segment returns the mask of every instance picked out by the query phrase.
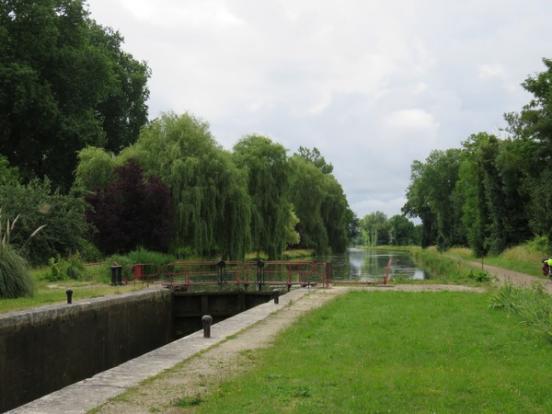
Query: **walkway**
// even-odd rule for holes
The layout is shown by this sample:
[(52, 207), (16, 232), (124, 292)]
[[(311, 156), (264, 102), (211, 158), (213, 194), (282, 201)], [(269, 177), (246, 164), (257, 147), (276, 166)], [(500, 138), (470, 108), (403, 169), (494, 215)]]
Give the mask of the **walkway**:
[[(499, 284), (510, 283), (517, 286), (529, 287), (535, 284), (535, 283), (543, 285), (544, 289), (548, 292), (552, 294), (552, 283), (550, 280), (533, 276), (526, 274), (490, 265), (484, 264), (483, 269), (493, 276), (496, 277)], [(473, 267), (481, 269), (481, 262), (473, 261), (466, 261), (467, 264)]]

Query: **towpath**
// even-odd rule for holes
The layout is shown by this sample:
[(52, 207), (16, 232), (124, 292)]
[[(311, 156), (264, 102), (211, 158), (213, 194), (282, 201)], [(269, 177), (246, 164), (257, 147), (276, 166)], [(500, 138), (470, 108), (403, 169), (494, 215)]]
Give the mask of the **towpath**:
[[(517, 286), (525, 287), (529, 287), (535, 284), (541, 284), (546, 291), (552, 294), (552, 283), (550, 280), (533, 276), (526, 274), (502, 268), (490, 265), (483, 264), (483, 269), (496, 278), (499, 284), (510, 283)], [(481, 269), (481, 262), (475, 261), (465, 261), (472, 267)]]

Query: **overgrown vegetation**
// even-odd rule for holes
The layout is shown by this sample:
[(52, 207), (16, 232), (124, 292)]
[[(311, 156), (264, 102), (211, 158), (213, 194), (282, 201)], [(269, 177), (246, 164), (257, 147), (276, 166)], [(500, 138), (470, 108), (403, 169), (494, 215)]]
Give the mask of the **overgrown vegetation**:
[(491, 303), (491, 308), (503, 310), (520, 318), (523, 324), (528, 326), (552, 342), (552, 298), (548, 292), (546, 292), (541, 284), (535, 284), (531, 289), (515, 287), (511, 284), (505, 284), (493, 297)]
[(487, 272), (481, 269), (476, 269), (468, 265), (461, 259), (454, 258), (449, 255), (440, 252), (435, 248), (419, 249), (421, 248), (411, 248), (410, 251), (414, 260), (418, 266), (424, 269), (429, 276), (429, 280), (434, 281), (438, 281), (450, 283), (466, 283), (470, 284), (477, 283), (477, 284), (490, 282), (492, 278)]

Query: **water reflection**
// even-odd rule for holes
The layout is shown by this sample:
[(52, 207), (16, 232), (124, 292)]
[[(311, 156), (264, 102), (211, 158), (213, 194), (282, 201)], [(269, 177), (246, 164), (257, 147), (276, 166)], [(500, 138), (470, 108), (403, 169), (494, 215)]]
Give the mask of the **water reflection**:
[(383, 250), (373, 250), (358, 248), (350, 248), (345, 254), (332, 256), (327, 259), (333, 263), (333, 275), (334, 279), (343, 280), (360, 280), (364, 281), (375, 280), (380, 280), (383, 278), (389, 259), (391, 259), (391, 277), (397, 279), (407, 279), (422, 280), (427, 277), (424, 271), (416, 267), (413, 261), (408, 253), (403, 251)]

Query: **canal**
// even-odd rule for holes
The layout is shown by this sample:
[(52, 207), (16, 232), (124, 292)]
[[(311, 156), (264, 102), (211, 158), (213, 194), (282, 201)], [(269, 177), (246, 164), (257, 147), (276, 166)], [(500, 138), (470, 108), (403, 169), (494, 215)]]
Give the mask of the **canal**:
[(384, 275), (386, 266), (391, 258), (391, 278), (397, 280), (422, 280), (430, 277), (424, 270), (417, 267), (410, 255), (407, 251), (395, 250), (387, 250), (363, 248), (349, 248), (347, 252), (343, 254), (330, 256), (324, 259), (331, 262), (333, 266), (333, 280), (354, 280), (370, 282), (371, 281), (381, 281)]

